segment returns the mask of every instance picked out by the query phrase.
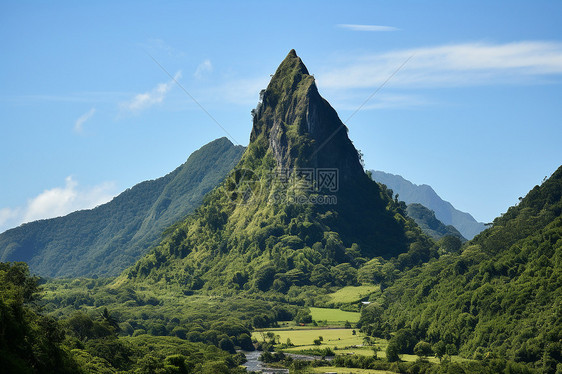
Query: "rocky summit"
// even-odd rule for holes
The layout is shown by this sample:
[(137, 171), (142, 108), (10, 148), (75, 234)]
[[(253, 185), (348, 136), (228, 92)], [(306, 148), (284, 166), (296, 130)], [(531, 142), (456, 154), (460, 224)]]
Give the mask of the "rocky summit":
[(320, 96), (314, 79), (293, 49), (279, 66), (266, 89), (261, 92), (261, 100), (253, 111), (253, 126), (248, 147), (229, 177), (206, 197), (205, 202), (194, 214), (178, 225), (162, 243), (127, 272), (126, 277), (180, 283), (186, 290), (220, 288), (231, 288), (266, 291), (273, 287), (280, 292), (294, 285), (346, 284), (347, 281), (314, 276), (337, 268), (351, 274), (362, 264), (377, 256), (391, 258), (405, 252), (403, 259), (426, 261), (432, 253), (432, 243), (406, 215), (404, 205), (393, 199), (389, 190), (371, 180), (363, 170), (358, 153), (347, 135), (347, 129), (329, 103)]

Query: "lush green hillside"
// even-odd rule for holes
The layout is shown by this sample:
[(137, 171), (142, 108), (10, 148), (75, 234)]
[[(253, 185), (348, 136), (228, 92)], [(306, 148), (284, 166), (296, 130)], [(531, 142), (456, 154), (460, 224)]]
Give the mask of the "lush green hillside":
[(562, 366), (562, 167), (540, 186), (536, 186), (517, 206), (511, 207), (505, 214), (494, 220), (493, 226), (476, 237), (464, 247), (462, 253), (445, 255), (425, 266), (412, 269), (404, 274), (382, 294), (378, 305), (369, 306), (363, 313), (363, 328), (376, 336), (405, 328), (416, 340), (424, 340), (449, 353), (459, 352), (466, 357), (478, 359), (495, 357), (527, 363), (545, 373), (559, 373)]
[[(400, 255), (403, 266), (421, 263), (432, 257), (433, 244), (411, 220), (405, 218), (405, 205), (394, 200), (387, 190), (371, 180), (363, 170), (356, 150), (347, 136), (347, 131), (334, 110), (319, 94), (314, 80), (298, 56), (292, 50), (277, 70), (253, 114), (253, 127), (249, 145), (237, 167), (224, 183), (210, 193), (203, 204), (194, 214), (171, 230), (169, 236), (154, 250), (129, 269), (120, 281), (128, 279), (179, 285), (186, 290), (238, 290), (286, 292), (292, 287), (311, 286), (319, 287), (353, 285), (358, 283), (358, 268), (373, 257), (391, 258)], [(337, 185), (323, 186), (315, 173), (325, 170), (336, 171)], [(372, 278), (372, 272), (367, 272), (365, 278)]]
[(143, 182), (125, 191), (108, 203), (91, 210), (78, 211), (63, 217), (33, 222), (7, 231), (0, 235), (0, 261), (24, 261), (28, 263), (32, 272), (44, 276), (116, 275), (143, 255), (149, 248), (160, 240), (163, 230), (183, 218), (200, 204), (204, 195), (219, 183), (238, 161), (244, 149), (240, 146), (234, 146), (227, 138), (221, 138), (208, 144), (192, 154), (185, 163), (169, 174), (159, 179)]
[(453, 225), (446, 225), (437, 219), (434, 212), (419, 203), (408, 204), (406, 211), (409, 217), (414, 219), (414, 220), (420, 227), (422, 231), (434, 239), (437, 240), (445, 236), (454, 236), (465, 242), (466, 240), (458, 230)]
[(434, 211), (437, 218), (446, 225), (453, 225), (466, 239), (471, 239), (486, 228), (483, 222), (478, 222), (468, 213), (460, 211), (454, 208), (452, 204), (442, 199), (437, 194), (429, 185), (416, 185), (400, 176), (380, 171), (372, 171), (372, 178), (378, 182), (385, 184), (388, 188), (392, 189), (395, 194), (399, 194), (399, 199), (407, 204), (418, 203)]

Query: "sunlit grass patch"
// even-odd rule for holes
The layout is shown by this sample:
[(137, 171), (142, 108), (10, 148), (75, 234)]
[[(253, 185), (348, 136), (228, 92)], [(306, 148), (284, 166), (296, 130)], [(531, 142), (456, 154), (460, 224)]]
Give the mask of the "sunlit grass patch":
[(360, 317), (360, 313), (354, 312), (343, 311), (339, 309), (327, 308), (317, 308), (311, 307), (310, 309), (313, 320), (318, 321), (327, 321), (328, 323), (349, 321), (350, 323), (354, 323), (358, 322)]
[(380, 286), (376, 285), (363, 285), (361, 286), (350, 286), (344, 287), (335, 292), (328, 295), (333, 302), (340, 303), (349, 303), (358, 302), (372, 293), (380, 289)]

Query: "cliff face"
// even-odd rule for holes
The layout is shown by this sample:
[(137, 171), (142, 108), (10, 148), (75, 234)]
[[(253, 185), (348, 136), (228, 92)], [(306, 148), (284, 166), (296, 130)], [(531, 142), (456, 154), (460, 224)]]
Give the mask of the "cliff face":
[(314, 79), (293, 49), (278, 68), (266, 90), (262, 91), (261, 100), (254, 112), (253, 125), (250, 141), (250, 152), (264, 154), (270, 150), (278, 168), (331, 168), (338, 169), (342, 182), (363, 177), (363, 170), (356, 150), (347, 136), (347, 129), (329, 103), (320, 96)]
[(406, 219), (404, 208), (364, 173), (356, 150), (347, 135), (347, 130), (333, 109), (319, 94), (313, 78), (295, 52), (291, 51), (278, 68), (267, 88), (261, 92), (261, 99), (253, 113), (253, 126), (248, 147), (238, 164), (224, 182), (210, 193), (196, 213), (174, 227), (163, 242), (124, 274), (127, 278), (176, 283), (187, 289), (210, 288), (226, 288), (286, 291), (292, 285), (312, 284), (320, 286), (342, 282), (314, 277), (311, 274), (325, 274), (345, 268), (348, 273), (355, 274), (356, 268), (372, 257), (381, 256), (388, 258), (407, 252), (405, 257), (425, 262), (431, 254), (432, 243), (413, 222)]

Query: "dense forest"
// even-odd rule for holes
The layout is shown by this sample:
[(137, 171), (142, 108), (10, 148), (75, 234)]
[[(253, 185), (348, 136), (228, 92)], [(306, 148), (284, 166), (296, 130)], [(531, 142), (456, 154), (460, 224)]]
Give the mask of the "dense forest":
[[(403, 273), (374, 304), (369, 306), (363, 313), (362, 328), (375, 336), (387, 335), (400, 330), (437, 347), (442, 346), (449, 354), (460, 353), (464, 356), (479, 360), (488, 357), (499, 357), (525, 363), (546, 373), (554, 373), (561, 369), (562, 335), (562, 216), (562, 168), (559, 168), (550, 179), (535, 188), (517, 205), (512, 207), (503, 215), (494, 220), (493, 226), (476, 237), (457, 252), (452, 252), (426, 264)], [(406, 352), (414, 347), (402, 347)]]

